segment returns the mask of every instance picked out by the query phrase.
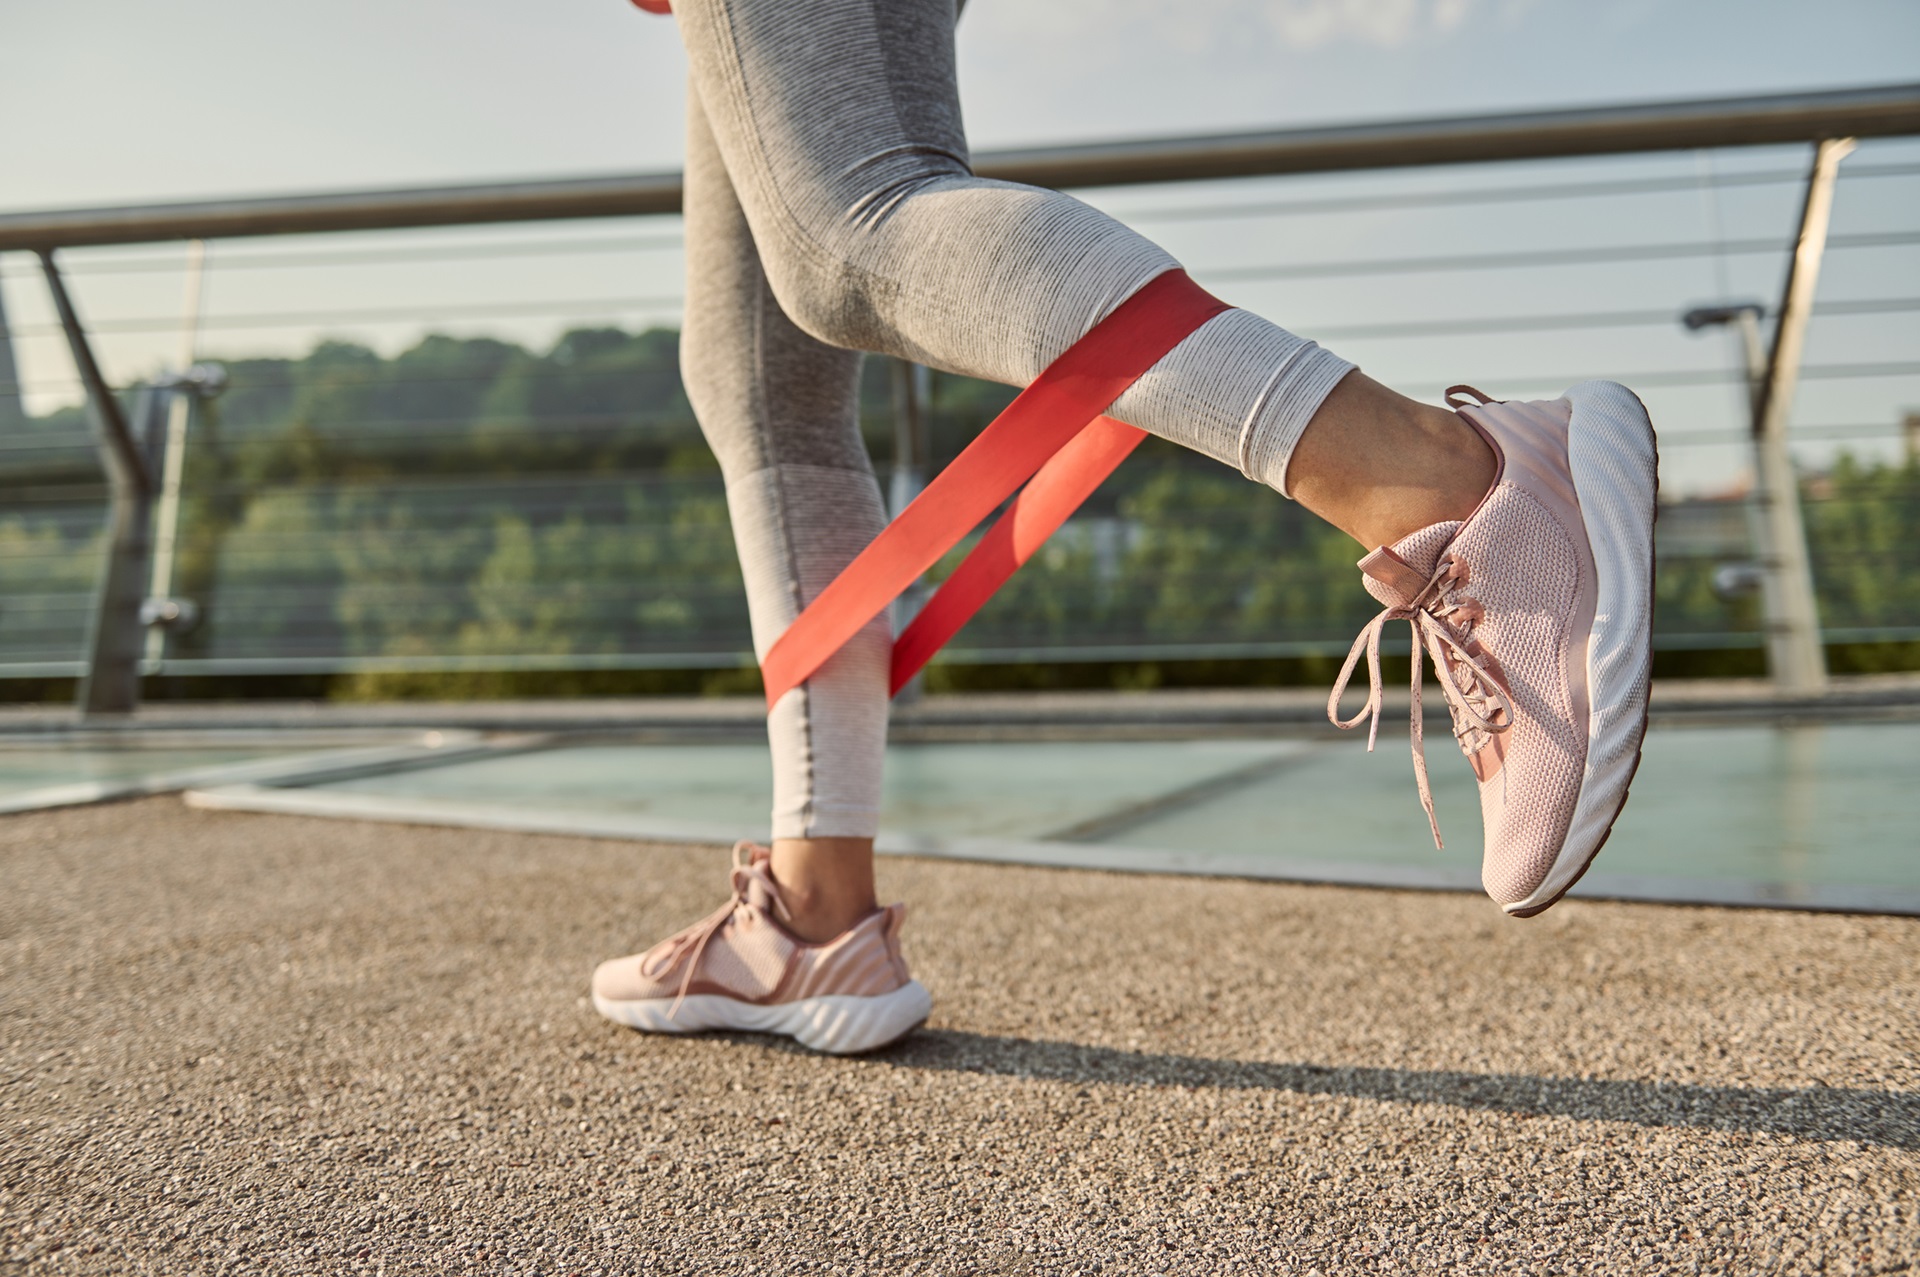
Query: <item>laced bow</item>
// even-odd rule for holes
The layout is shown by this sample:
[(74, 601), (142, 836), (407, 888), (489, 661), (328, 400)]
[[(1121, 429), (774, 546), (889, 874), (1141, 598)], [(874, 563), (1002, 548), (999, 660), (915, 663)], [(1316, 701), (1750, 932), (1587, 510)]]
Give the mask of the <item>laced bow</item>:
[[(1454, 593), (1470, 579), (1466, 564), (1452, 555), (1444, 555), (1422, 589), (1404, 605), (1389, 605), (1358, 633), (1328, 700), (1328, 720), (1341, 729), (1351, 729), (1370, 717), (1368, 751), (1375, 747), (1383, 701), (1379, 650), (1382, 634), (1389, 621), (1406, 620), (1412, 633), (1410, 743), (1418, 789), (1437, 847), (1443, 846), (1435, 814), (1424, 754), (1422, 689), (1425, 658), (1430, 655), (1449, 706), (1455, 736), (1469, 755), (1485, 745), (1493, 734), (1507, 731), (1515, 718), (1511, 701), (1479, 656), (1470, 648), (1472, 627), (1483, 617), (1479, 603)], [(1366, 704), (1350, 720), (1339, 717), (1338, 705), (1363, 651), (1368, 659), (1369, 695)]]
[[(649, 979), (659, 979), (684, 962), (685, 970), (675, 999), (666, 1016), (672, 1019), (685, 999), (705, 948), (740, 908), (753, 905), (748, 896), (753, 844), (743, 841), (735, 844), (732, 853), (731, 898), (707, 917), (660, 943), (640, 957), (641, 974)], [(762, 878), (762, 888), (767, 894), (776, 913), (790, 919), (791, 915), (769, 875)]]

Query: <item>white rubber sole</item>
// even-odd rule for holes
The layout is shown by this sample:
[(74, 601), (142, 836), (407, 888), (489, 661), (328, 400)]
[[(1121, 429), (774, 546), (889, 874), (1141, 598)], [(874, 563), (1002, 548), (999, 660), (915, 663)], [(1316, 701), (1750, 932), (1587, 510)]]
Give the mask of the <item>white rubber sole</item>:
[(1539, 913), (1563, 896), (1594, 860), (1622, 810), (1638, 763), (1645, 732), (1650, 681), (1653, 551), (1657, 490), (1657, 449), (1649, 415), (1637, 395), (1618, 383), (1592, 380), (1570, 388), (1565, 396), (1572, 405), (1568, 435), (1570, 468), (1595, 565), (1597, 581), (1596, 611), (1587, 656), (1589, 723), (1586, 761), (1580, 793), (1565, 842), (1549, 874), (1528, 898), (1503, 905), (1506, 913), (1524, 917)]
[(833, 1054), (854, 1054), (877, 1049), (900, 1039), (927, 1019), (931, 1010), (931, 995), (915, 980), (890, 993), (876, 996), (825, 996), (772, 1005), (753, 1004), (718, 995), (686, 996), (670, 1019), (674, 998), (615, 1001), (594, 995), (595, 1008), (609, 1020), (646, 1032), (682, 1034), (714, 1030), (761, 1032), (790, 1036), (812, 1050)]

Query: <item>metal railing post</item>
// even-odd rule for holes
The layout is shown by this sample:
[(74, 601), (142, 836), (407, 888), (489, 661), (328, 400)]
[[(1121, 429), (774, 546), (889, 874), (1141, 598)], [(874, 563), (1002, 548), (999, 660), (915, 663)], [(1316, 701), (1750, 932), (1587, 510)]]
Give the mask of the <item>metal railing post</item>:
[(14, 429), (25, 425), (25, 409), (4, 301), (4, 286), (0, 286), (0, 429)]
[[(149, 578), (151, 511), (154, 484), (146, 458), (100, 369), (50, 250), (37, 254), (79, 377), (85, 389), (102, 461), (111, 490), (107, 550), (89, 626), (87, 667), (76, 701), (82, 715), (131, 713), (137, 706), (144, 630), (141, 613)], [(139, 403), (143, 426), (152, 431), (164, 396), (159, 390), (143, 389)]]
[[(159, 486), (149, 596), (160, 607), (172, 597), (187, 438), (194, 397), (186, 391), (196, 357), (205, 268), (205, 241), (196, 239), (190, 243), (177, 384), (169, 408), (164, 439), (160, 441), (159, 460), (154, 470)], [(157, 667), (165, 655), (169, 627), (155, 624), (147, 630), (145, 656), (149, 667)]]
[(1755, 526), (1765, 538), (1758, 544), (1769, 672), (1782, 692), (1818, 694), (1827, 688), (1827, 672), (1797, 479), (1786, 438), (1812, 304), (1828, 233), (1839, 163), (1857, 144), (1850, 138), (1824, 140), (1817, 143), (1794, 252), (1790, 263), (1765, 376), (1757, 393), (1752, 425), (1756, 472), (1753, 499), (1760, 514)]
[[(918, 364), (895, 360), (892, 373), (894, 444), (889, 490), (889, 514), (896, 518), (925, 486), (930, 459), (930, 369)], [(890, 617), (896, 635), (911, 621), (925, 601), (927, 592), (923, 581), (917, 581), (891, 604)], [(895, 699), (898, 704), (912, 703), (924, 693), (924, 669), (903, 687)]]
[[(1765, 565), (1778, 561), (1767, 549), (1772, 543), (1772, 531), (1767, 517), (1768, 503), (1764, 498), (1759, 451), (1756, 444), (1753, 449), (1753, 477), (1745, 505), (1745, 519), (1750, 544), (1756, 561), (1748, 565), (1747, 591), (1765, 590), (1772, 569)], [(1745, 370), (1750, 433), (1762, 407), (1768, 375), (1767, 353), (1761, 335), (1760, 320), (1765, 308), (1757, 305), (1737, 307), (1736, 320)], [(1768, 668), (1771, 673), (1781, 668), (1772, 650), (1772, 616), (1762, 595), (1763, 640), (1767, 643)]]
[(894, 429), (894, 447), (889, 496), (890, 513), (895, 516), (920, 493), (925, 484), (931, 449), (928, 410), (931, 371), (924, 366), (896, 360), (892, 370), (892, 398)]

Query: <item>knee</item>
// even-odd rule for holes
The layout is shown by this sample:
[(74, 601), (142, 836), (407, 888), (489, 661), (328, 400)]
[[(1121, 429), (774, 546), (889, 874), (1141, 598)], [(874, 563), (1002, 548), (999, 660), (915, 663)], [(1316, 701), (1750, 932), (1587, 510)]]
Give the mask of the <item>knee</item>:
[(930, 204), (937, 203), (937, 193), (951, 184), (971, 182), (970, 177), (919, 156), (907, 156), (916, 162), (861, 190), (857, 197), (789, 203), (778, 225), (760, 233), (758, 243), (770, 286), (782, 309), (797, 327), (818, 341), (849, 349), (889, 352), (893, 334), (880, 313), (902, 273), (909, 273), (920, 254), (937, 251), (937, 237), (929, 236)]
[(679, 351), (681, 378), (690, 405), (729, 482), (781, 461), (868, 472), (870, 468), (857, 424), (861, 354), (822, 343), (807, 335), (782, 311), (751, 258), (742, 259), (747, 270), (737, 289), (702, 287), (691, 290)]
[(679, 354), (682, 379), (696, 412), (705, 411), (703, 400), (724, 397), (760, 371), (763, 343), (793, 345), (796, 339), (861, 350), (848, 318), (857, 289), (850, 277), (855, 251), (843, 241), (784, 233), (784, 229), (725, 244), (691, 262)]
[(804, 248), (789, 246), (766, 261), (768, 283), (779, 308), (798, 330), (820, 343), (849, 350), (876, 350), (880, 336), (866, 292), (858, 245), (845, 236), (811, 240)]

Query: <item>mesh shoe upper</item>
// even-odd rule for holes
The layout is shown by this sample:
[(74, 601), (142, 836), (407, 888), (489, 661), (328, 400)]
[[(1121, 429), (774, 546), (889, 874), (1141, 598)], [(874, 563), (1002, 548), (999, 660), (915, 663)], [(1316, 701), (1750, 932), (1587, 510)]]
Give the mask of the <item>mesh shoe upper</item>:
[[(815, 944), (796, 937), (779, 919), (787, 913), (769, 869), (770, 851), (744, 845), (736, 850), (732, 898), (715, 913), (641, 954), (603, 962), (593, 976), (593, 994), (606, 1001), (678, 1000), (687, 996), (718, 995), (748, 1003), (773, 1004), (829, 995), (878, 996), (896, 991), (911, 980), (898, 939), (906, 910), (898, 904), (877, 910), (834, 940)], [(739, 852), (748, 852), (746, 861), (739, 864)]]
[[(1457, 738), (1479, 778), (1486, 839), (1482, 882), (1495, 901), (1524, 900), (1552, 871), (1579, 800), (1588, 739), (1587, 643), (1594, 617), (1596, 575), (1567, 460), (1568, 401), (1564, 401), (1488, 404), (1461, 410), (1491, 443), (1500, 466), (1494, 485), (1468, 520), (1431, 525), (1361, 560), (1365, 587), (1388, 608), (1368, 627), (1375, 651), (1384, 622), (1408, 619), (1440, 676)], [(1414, 705), (1414, 747), (1422, 794), (1431, 814), (1420, 751), (1418, 695)], [(1335, 692), (1343, 688), (1369, 632), (1363, 631)], [(1368, 709), (1377, 722), (1379, 695), (1376, 663)]]

